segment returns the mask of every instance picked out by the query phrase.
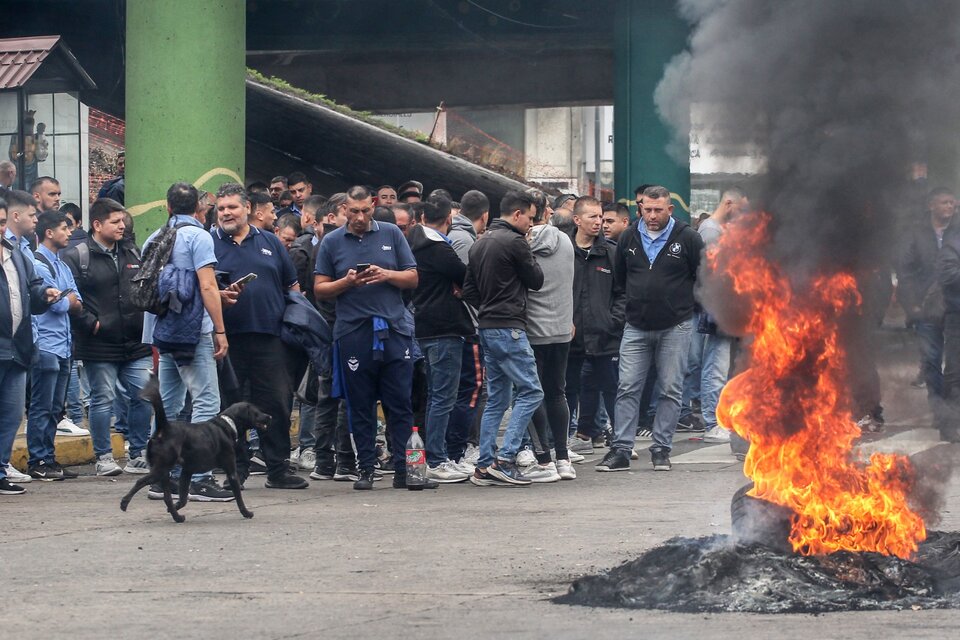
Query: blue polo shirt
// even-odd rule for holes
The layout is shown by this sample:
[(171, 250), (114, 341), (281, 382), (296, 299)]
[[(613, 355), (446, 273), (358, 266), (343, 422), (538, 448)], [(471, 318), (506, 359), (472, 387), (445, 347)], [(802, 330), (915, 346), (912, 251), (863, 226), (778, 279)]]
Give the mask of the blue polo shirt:
[[(68, 312), (70, 301), (66, 296), (42, 314), (33, 316), (37, 342), (39, 349), (53, 354), (62, 359), (71, 357), (71, 326)], [(41, 244), (37, 250), (54, 268), (55, 273), (52, 273), (46, 263), (39, 259), (34, 259), (33, 264), (38, 275), (43, 278), (45, 286), (55, 288), (61, 291), (73, 289), (81, 300), (72, 271), (59, 259), (58, 255)]]
[(227, 282), (231, 283), (250, 273), (256, 273), (257, 279), (246, 285), (233, 307), (224, 307), (223, 315), (227, 334), (260, 333), (279, 336), (286, 303), (284, 293), (298, 282), (295, 269), (287, 251), (277, 237), (271, 233), (265, 233), (251, 225), (247, 237), (238, 245), (233, 238), (218, 228), (210, 232), (213, 238), (218, 272), (225, 273)]
[[(372, 221), (370, 230), (361, 236), (352, 234), (345, 225), (323, 236), (317, 256), (315, 273), (327, 276), (335, 280), (344, 277), (349, 269), (355, 268), (357, 264), (367, 263), (391, 270), (401, 271), (416, 268), (416, 262), (408, 243), (398, 227), (390, 223)], [(400, 289), (387, 282), (374, 285), (351, 288), (339, 295), (336, 300), (336, 321), (333, 334), (334, 339), (339, 339), (375, 317), (386, 319), (392, 329), (404, 335), (413, 335), (410, 323), (404, 321), (405, 309)]]

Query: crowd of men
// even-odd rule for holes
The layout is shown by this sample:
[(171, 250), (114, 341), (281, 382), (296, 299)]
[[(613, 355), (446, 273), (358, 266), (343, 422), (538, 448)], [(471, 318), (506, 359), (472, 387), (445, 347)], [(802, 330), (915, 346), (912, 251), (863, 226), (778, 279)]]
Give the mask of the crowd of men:
[[(536, 189), (506, 193), (494, 212), (485, 194), (469, 190), (456, 201), (442, 188), (426, 194), (418, 181), (375, 189), (359, 185), (328, 197), (314, 194), (309, 178), (299, 172), (263, 183), (222, 185), (214, 195), (177, 182), (167, 192), (168, 223), (138, 247), (131, 218), (120, 202), (103, 196), (90, 205), (88, 229), (80, 228), (78, 207), (61, 204), (56, 179), (40, 177), (28, 192), (4, 188), (0, 208), (3, 271), (0, 287), (0, 495), (17, 495), (30, 480), (55, 481), (77, 476), (55, 458), (54, 438), (91, 434), (98, 476), (148, 473), (145, 450), (151, 427), (151, 409), (139, 394), (155, 371), (166, 413), (194, 423), (206, 421), (234, 401), (251, 400), (272, 417), (265, 432), (242, 434), (238, 458), (240, 476), (266, 475), (266, 488), (303, 489), (307, 479), (345, 481), (364, 491), (391, 474), (393, 487), (406, 488), (405, 447), (414, 424), (425, 434), (428, 486), (469, 480), (477, 486), (518, 485), (576, 479), (575, 465), (602, 451), (596, 471), (626, 471), (639, 456), (636, 441), (647, 441), (653, 469), (669, 471), (675, 431), (702, 432), (705, 442), (730, 442), (730, 434), (717, 424), (716, 405), (730, 370), (733, 339), (719, 331), (693, 293), (704, 249), (718, 240), (730, 219), (749, 205), (739, 189), (725, 190), (716, 211), (696, 229), (674, 216), (670, 191), (659, 185), (643, 185), (636, 190), (637, 220), (625, 205), (565, 194), (553, 200)], [(138, 309), (131, 295), (150, 245), (174, 242), (157, 287), (167, 309), (158, 316)], [(234, 495), (207, 471), (191, 478), (189, 498), (202, 501), (231, 501)], [(29, 458), (26, 474), (9, 465), (11, 448), (26, 405)], [(301, 325), (314, 324), (313, 313), (330, 331), (327, 350), (305, 347)], [(114, 459), (110, 426), (126, 439), (126, 461)], [(290, 437), (291, 413), (299, 406), (299, 435), (295, 448)], [(155, 484), (147, 495), (160, 500), (163, 488)]]

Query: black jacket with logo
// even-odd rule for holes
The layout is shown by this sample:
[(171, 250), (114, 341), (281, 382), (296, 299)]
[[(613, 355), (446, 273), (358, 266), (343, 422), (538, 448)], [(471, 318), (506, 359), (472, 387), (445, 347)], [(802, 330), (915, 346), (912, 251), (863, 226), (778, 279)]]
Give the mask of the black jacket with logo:
[(601, 236), (596, 237), (593, 244), (587, 252), (576, 246), (574, 257), (574, 272), (573, 291), (574, 311), (573, 320), (576, 331), (570, 348), (572, 354), (591, 356), (613, 355), (618, 353), (624, 326), (625, 298), (624, 291), (615, 287), (614, 271), (618, 247)]
[(409, 231), (408, 240), (417, 263), (419, 282), (412, 295), (415, 319), (415, 334), (418, 339), (440, 337), (466, 337), (475, 334), (474, 326), (465, 305), (455, 293), (463, 287), (467, 267), (460, 259), (451, 244), (438, 232), (422, 225), (417, 225)]
[[(89, 251), (89, 264), (84, 275), (81, 268), (78, 247), (73, 247), (63, 252), (61, 257), (73, 273), (80, 293), (83, 299), (83, 312), (78, 316), (70, 316), (75, 342), (75, 358), (82, 360), (124, 362), (146, 357), (151, 354), (151, 347), (142, 343), (143, 321), (143, 312), (133, 306), (130, 300), (132, 278), (139, 272), (141, 261), (136, 246), (129, 242), (123, 241), (117, 244), (118, 263), (96, 243), (91, 235), (85, 243)], [(93, 334), (98, 321), (101, 327)]]
[(626, 321), (639, 329), (652, 331), (669, 329), (690, 318), (694, 310), (695, 303), (693, 290), (704, 246), (702, 238), (687, 223), (677, 220), (671, 233), (652, 265), (643, 248), (638, 226), (643, 220), (639, 220), (622, 233), (619, 239), (614, 273), (616, 286), (626, 294)]
[(469, 250), (469, 262), (462, 298), (478, 310), (479, 328), (512, 328), (526, 330), (527, 320), (527, 293), (529, 289), (538, 290), (543, 286), (544, 276), (523, 234), (504, 220), (496, 219)]

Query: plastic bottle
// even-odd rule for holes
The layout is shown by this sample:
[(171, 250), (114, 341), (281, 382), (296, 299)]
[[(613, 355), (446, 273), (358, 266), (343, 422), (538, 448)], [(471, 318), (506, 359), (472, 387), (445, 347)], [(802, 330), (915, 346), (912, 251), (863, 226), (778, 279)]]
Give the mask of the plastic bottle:
[(419, 434), (419, 427), (413, 426), (411, 434), (406, 445), (406, 482), (408, 490), (422, 490), (426, 482), (426, 473), (427, 469), (424, 443)]

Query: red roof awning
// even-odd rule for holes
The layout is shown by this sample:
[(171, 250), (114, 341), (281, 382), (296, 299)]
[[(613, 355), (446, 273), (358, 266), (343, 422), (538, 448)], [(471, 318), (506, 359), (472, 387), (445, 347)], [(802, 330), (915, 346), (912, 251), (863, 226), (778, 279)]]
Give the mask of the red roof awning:
[(89, 89), (95, 88), (95, 83), (81, 67), (71, 52), (61, 40), (60, 36), (36, 36), (18, 38), (0, 39), (0, 89), (14, 89), (22, 87), (27, 83), (48, 57), (58, 49), (67, 65), (76, 73), (80, 84), (78, 88)]

